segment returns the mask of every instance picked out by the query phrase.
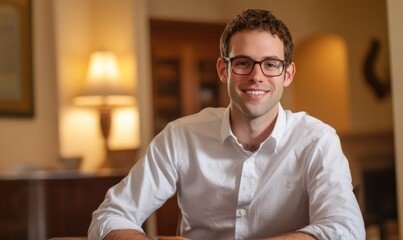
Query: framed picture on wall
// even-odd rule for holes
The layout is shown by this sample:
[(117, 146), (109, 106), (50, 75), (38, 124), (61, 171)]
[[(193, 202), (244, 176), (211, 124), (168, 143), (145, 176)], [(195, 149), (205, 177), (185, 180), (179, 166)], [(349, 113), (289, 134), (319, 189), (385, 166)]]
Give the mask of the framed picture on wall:
[(31, 0), (0, 0), (0, 117), (6, 116), (29, 117), (33, 117), (34, 113), (33, 92), (32, 58), (31, 33)]

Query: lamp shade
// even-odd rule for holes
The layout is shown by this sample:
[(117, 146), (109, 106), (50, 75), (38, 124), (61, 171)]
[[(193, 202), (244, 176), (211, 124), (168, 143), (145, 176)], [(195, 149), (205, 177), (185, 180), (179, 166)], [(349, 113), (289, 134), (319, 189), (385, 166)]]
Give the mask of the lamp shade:
[(87, 106), (110, 105), (110, 106), (129, 105), (134, 104), (134, 97), (131, 91), (126, 88), (120, 72), (118, 62), (116, 57), (111, 51), (96, 51), (91, 55), (89, 65), (88, 71), (87, 71), (85, 84), (82, 90), (74, 100), (75, 105)]

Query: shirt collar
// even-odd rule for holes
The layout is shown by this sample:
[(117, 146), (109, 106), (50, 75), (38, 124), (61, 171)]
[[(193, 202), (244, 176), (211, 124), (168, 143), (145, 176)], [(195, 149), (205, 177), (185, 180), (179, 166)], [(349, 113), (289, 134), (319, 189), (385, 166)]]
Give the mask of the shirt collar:
[(233, 136), (233, 134), (230, 125), (230, 107), (228, 106), (225, 111), (222, 119), (221, 128), (220, 136), (221, 142), (222, 144), (229, 136)]
[[(272, 137), (275, 141), (277, 147), (277, 144), (281, 139), (285, 131), (286, 121), (286, 116), (285, 111), (280, 103), (277, 105), (279, 106), (278, 115), (272, 132), (268, 139)], [(234, 134), (232, 132), (230, 124), (230, 107), (227, 107), (225, 111), (222, 119), (220, 136), (222, 144), (229, 136), (233, 136), (235, 138)]]
[(273, 138), (275, 140), (276, 144), (276, 147), (279, 142), (280, 142), (281, 138), (284, 134), (286, 125), (286, 114), (281, 104), (280, 103), (278, 104), (279, 108), (278, 113), (274, 127), (271, 134), (269, 138)]

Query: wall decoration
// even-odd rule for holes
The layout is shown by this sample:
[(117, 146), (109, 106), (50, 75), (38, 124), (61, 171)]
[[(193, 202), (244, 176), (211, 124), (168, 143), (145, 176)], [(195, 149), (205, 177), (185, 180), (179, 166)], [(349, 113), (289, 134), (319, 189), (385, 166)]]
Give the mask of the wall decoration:
[(31, 0), (0, 0), (0, 116), (7, 116), (30, 117), (34, 116), (33, 91), (32, 57), (31, 36)]
[(390, 79), (389, 77), (385, 77), (385, 79), (381, 79), (375, 72), (375, 65), (378, 55), (379, 57), (380, 45), (381, 45), (379, 40), (377, 39), (373, 39), (371, 43), (371, 45), (367, 55), (365, 59), (364, 68), (364, 74), (366, 82), (372, 89), (376, 95), (377, 98), (382, 99), (386, 97), (391, 91), (391, 86)]

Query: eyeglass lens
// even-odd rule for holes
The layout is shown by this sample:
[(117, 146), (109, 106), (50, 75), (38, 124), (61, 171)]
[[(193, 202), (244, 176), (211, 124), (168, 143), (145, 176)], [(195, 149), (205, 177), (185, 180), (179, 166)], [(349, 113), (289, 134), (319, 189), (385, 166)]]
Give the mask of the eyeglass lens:
[(233, 72), (240, 75), (247, 75), (251, 73), (255, 64), (259, 64), (262, 71), (266, 76), (278, 76), (282, 74), (284, 68), (284, 64), (283, 61), (276, 59), (265, 59), (261, 61), (255, 61), (251, 59), (244, 57), (238, 57), (231, 59), (232, 63), (231, 62)]

